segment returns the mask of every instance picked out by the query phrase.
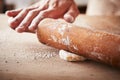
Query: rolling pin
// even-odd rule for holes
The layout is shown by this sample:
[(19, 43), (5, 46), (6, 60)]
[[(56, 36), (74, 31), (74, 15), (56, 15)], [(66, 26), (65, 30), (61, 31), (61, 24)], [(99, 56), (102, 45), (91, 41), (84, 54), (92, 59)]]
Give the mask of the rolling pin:
[(41, 21), (38, 26), (37, 32), (37, 36), (40, 42), (41, 42), (44, 44), (54, 47), (58, 49), (62, 49), (76, 54), (80, 55), (92, 60), (110, 65), (116, 67), (120, 68), (120, 16), (84, 16), (82, 15), (77, 17), (76, 20), (73, 24), (65, 22), (64, 20), (58, 19), (50, 19), (48, 18)]

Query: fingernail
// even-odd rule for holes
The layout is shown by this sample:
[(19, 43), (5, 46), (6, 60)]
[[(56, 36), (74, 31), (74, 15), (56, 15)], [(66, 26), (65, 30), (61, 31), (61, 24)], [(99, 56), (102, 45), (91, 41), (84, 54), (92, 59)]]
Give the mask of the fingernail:
[(74, 18), (72, 17), (71, 16), (70, 22), (74, 22)]
[(66, 21), (72, 23), (74, 20), (73, 16), (67, 15), (64, 17)]

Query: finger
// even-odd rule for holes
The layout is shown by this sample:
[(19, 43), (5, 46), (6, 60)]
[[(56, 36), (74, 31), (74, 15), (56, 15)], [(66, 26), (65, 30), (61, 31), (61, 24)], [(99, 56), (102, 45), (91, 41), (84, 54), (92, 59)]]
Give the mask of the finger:
[(25, 9), (23, 10), (14, 18), (9, 22), (10, 27), (14, 29), (16, 28), (26, 15), (28, 12), (29, 11)]
[(29, 27), (29, 30), (34, 31), (37, 27), (37, 26), (41, 20), (45, 18), (47, 16), (45, 12), (43, 11), (42, 11), (34, 18)]
[(23, 32), (28, 31), (28, 27), (32, 21), (38, 14), (41, 10), (42, 9), (35, 9), (30, 11), (29, 11), (27, 15), (24, 19), (16, 29), (17, 32)]
[(18, 15), (22, 10), (23, 9), (19, 9), (15, 10), (12, 10), (8, 11), (7, 10), (5, 14), (10, 17), (14, 17)]
[(30, 26), (29, 25), (29, 30), (34, 31), (36, 28), (37, 30), (37, 27), (40, 21), (45, 18), (57, 18), (58, 17), (58, 13), (56, 16), (56, 13), (57, 11), (53, 9), (46, 9), (48, 10), (41, 11), (33, 20)]
[[(34, 33), (36, 33), (36, 29), (35, 31), (32, 31), (28, 29), (27, 29), (24, 31), (22, 32)], [(20, 31), (20, 33), (21, 33), (21, 32)]]
[[(31, 31), (27, 29), (26, 32), (35, 33), (37, 31)], [(10, 21), (14, 18), (12, 17), (11, 16), (8, 20), (8, 23), (10, 23)]]
[(11, 28), (15, 29), (21, 22), (25, 17), (27, 14), (31, 9), (30, 9), (26, 8), (28, 9), (24, 9), (14, 18), (13, 18), (9, 24)]
[(80, 13), (76, 5), (73, 4), (70, 8), (66, 14), (65, 12), (64, 19), (68, 22), (73, 22), (77, 16), (79, 13), (80, 15)]
[(27, 31), (32, 32), (36, 32), (34, 31), (30, 31), (28, 28), (28, 27), (32, 21), (39, 13), (39, 12), (48, 8), (47, 3), (46, 5), (39, 7), (36, 8), (36, 9), (29, 11), (25, 18), (23, 20), (20, 24), (16, 29), (17, 32), (29, 32)]

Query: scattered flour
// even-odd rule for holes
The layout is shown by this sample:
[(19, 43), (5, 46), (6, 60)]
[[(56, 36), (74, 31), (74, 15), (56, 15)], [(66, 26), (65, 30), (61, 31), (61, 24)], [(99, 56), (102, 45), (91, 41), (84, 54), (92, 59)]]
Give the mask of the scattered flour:
[(42, 52), (34, 54), (34, 60), (40, 59), (43, 58), (41, 59), (51, 58), (57, 55), (55, 52), (51, 52), (47, 51), (49, 52)]

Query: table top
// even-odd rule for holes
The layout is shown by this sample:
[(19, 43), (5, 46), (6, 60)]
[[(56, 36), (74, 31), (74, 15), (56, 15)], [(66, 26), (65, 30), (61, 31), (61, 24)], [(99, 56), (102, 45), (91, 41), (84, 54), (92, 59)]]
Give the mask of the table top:
[(116, 69), (106, 65), (92, 61), (76, 62), (68, 62), (60, 59), (58, 55), (58, 50), (51, 47), (46, 46), (40, 43), (37, 38), (36, 34), (28, 33), (18, 33), (8, 27), (7, 22), (8, 16), (7, 18), (4, 14), (0, 14), (0, 80), (119, 80), (120, 78), (120, 70), (118, 69)]

